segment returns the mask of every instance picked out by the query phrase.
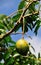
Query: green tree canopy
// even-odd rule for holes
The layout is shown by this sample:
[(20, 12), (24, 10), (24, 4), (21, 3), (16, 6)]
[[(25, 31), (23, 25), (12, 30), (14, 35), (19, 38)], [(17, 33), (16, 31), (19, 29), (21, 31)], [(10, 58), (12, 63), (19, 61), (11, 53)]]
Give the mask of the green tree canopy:
[[(18, 10), (14, 13), (9, 15), (9, 16), (2, 14), (0, 14), (0, 65), (27, 65), (28, 64), (33, 65), (37, 64), (36, 65), (39, 63), (39, 65), (41, 65), (41, 61), (38, 60), (35, 55), (32, 54), (30, 50), (29, 49), (29, 54), (28, 52), (27, 56), (23, 56), (16, 51), (16, 45), (15, 47), (16, 42), (13, 40), (12, 39), (11, 34), (24, 34), (29, 31), (29, 29), (35, 33), (37, 36), (38, 29), (40, 28), (41, 20), (39, 18), (39, 8), (37, 11), (36, 6), (37, 4), (39, 7), (39, 0), (21, 0), (20, 4), (19, 2)], [(21, 33), (17, 33), (20, 28), (21, 28), (22, 32)], [(4, 60), (4, 63), (1, 63), (2, 59)], [(34, 52), (35, 51), (33, 47), (30, 45), (32, 44), (28, 44), (33, 48)]]

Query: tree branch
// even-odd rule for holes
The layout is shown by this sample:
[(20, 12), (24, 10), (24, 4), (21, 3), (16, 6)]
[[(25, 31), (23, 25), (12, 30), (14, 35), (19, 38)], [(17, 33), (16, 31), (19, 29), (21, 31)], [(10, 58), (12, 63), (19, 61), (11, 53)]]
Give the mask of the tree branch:
[(34, 12), (30, 14), (25, 15), (24, 17), (25, 17), (37, 14), (39, 13), (39, 11), (35, 11), (37, 12)]
[[(14, 27), (8, 32), (1, 37), (3, 38), (0, 38), (0, 41), (9, 35), (14, 31), (15, 31), (16, 27), (20, 24), (23, 17), (25, 13), (28, 8), (34, 1), (30, 1), (32, 2), (28, 3), (28, 6), (27, 4), (25, 8), (24, 8), (22, 13), (19, 19)], [(29, 17), (31, 15), (30, 13)]]

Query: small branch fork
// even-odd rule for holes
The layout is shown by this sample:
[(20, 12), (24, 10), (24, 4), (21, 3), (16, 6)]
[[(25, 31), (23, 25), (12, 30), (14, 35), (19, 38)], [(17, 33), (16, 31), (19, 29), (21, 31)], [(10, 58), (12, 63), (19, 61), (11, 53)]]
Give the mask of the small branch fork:
[[(34, 14), (38, 14), (40, 12), (36, 12), (26, 15), (25, 17), (24, 15), (29, 6), (34, 2), (38, 0), (32, 0), (29, 4), (28, 2), (28, 6), (27, 4), (25, 8), (24, 8), (22, 13), (19, 19), (14, 27), (9, 31), (1, 37), (0, 36), (0, 41), (4, 39), (5, 37), (9, 35), (13, 32), (15, 31), (16, 27), (20, 24), (22, 19), (27, 16), (33, 15)], [(7, 18), (13, 15), (13, 12), (11, 15), (7, 16)], [(19, 11), (20, 11), (20, 10), (19, 9)], [(15, 34), (15, 33), (14, 32), (14, 34)]]

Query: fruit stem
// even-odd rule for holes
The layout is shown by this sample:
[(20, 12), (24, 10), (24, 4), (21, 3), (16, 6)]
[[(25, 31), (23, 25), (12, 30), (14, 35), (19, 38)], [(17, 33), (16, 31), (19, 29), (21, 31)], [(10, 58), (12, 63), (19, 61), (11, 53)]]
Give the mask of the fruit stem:
[(24, 25), (25, 27), (24, 22), (24, 16), (23, 18), (23, 30), (22, 37), (24, 40)]

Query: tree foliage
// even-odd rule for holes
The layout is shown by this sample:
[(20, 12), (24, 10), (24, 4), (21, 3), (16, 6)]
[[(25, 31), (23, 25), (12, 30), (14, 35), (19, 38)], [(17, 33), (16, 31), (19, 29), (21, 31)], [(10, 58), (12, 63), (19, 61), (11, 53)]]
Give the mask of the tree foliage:
[[(14, 14), (14, 13), (9, 16), (3, 14), (1, 15), (0, 13), (0, 61), (0, 65), (26, 65), (30, 64), (31, 65), (36, 65), (34, 64), (39, 65), (37, 64), (41, 65), (41, 60), (37, 59), (35, 55), (32, 54), (30, 50), (29, 49), (29, 54), (26, 55), (28, 56), (23, 56), (19, 54), (16, 50), (15, 44), (17, 43), (13, 40), (12, 39), (11, 34), (13, 31), (15, 35), (20, 28), (22, 29), (22, 33), (23, 31), (23, 20), (24, 22), (24, 34), (29, 31), (29, 29), (35, 33), (37, 36), (38, 29), (40, 28), (41, 20), (39, 20), (39, 10), (36, 9), (36, 5), (40, 4), (39, 3), (39, 1), (35, 0), (29, 0), (31, 1), (27, 0), (22, 0), (19, 4), (17, 12)], [(4, 63), (1, 62), (3, 59), (4, 61)], [(31, 47), (34, 49), (32, 46)]]

